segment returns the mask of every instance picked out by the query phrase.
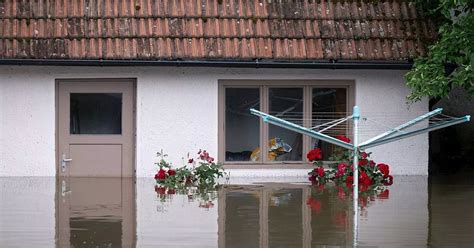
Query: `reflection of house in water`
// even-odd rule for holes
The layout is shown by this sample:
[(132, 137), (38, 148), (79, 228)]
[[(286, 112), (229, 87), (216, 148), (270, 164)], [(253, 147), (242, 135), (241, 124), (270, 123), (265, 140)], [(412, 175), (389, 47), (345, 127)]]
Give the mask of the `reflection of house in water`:
[(335, 196), (329, 192), (321, 194), (321, 200), (324, 204), (319, 211), (312, 210), (306, 203), (311, 196), (311, 189), (308, 185), (286, 184), (272, 184), (237, 186), (224, 187), (219, 193), (219, 222), (219, 247), (312, 247), (316, 245), (325, 245), (348, 246), (352, 245), (352, 213), (350, 201), (340, 202), (335, 201)]

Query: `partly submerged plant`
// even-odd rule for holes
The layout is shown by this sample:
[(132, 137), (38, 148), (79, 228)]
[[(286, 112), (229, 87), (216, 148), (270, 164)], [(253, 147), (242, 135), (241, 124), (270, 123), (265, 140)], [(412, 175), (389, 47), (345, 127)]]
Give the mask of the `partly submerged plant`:
[[(323, 184), (332, 181), (339, 185), (345, 185), (351, 188), (354, 181), (353, 155), (353, 151), (340, 148), (335, 148), (334, 152), (330, 158), (333, 162), (329, 164), (329, 169), (325, 169), (322, 165), (322, 155), (320, 149), (316, 148), (308, 153), (307, 158), (317, 167), (308, 173), (310, 181), (314, 184)], [(380, 185), (391, 185), (393, 182), (393, 176), (390, 175), (389, 170), (389, 165), (382, 163), (378, 164), (370, 158), (371, 153), (359, 152), (358, 157), (359, 191), (364, 191), (370, 188), (375, 188)], [(336, 138), (349, 143), (350, 139), (344, 136), (337, 136)], [(311, 154), (318, 154), (318, 156), (310, 155)]]
[(168, 156), (161, 151), (157, 155), (161, 158), (157, 164), (159, 169), (155, 175), (155, 179), (158, 185), (168, 188), (183, 188), (189, 186), (195, 186), (203, 188), (213, 187), (217, 184), (216, 180), (219, 178), (224, 176), (224, 170), (221, 164), (214, 162), (214, 158), (205, 150), (199, 150), (196, 158), (189, 158), (186, 165), (175, 169), (172, 168), (171, 164), (164, 159)]

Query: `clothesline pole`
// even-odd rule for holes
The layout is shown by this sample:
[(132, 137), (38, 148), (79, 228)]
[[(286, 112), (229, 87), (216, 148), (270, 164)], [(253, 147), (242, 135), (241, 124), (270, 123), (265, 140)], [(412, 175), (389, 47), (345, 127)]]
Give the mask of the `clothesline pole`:
[(354, 220), (353, 239), (354, 247), (357, 247), (358, 222), (358, 177), (359, 179), (358, 172), (358, 133), (360, 114), (359, 107), (354, 105), (352, 119), (353, 117), (353, 127), (354, 131), (353, 140), (353, 170), (354, 168), (353, 175), (353, 202)]

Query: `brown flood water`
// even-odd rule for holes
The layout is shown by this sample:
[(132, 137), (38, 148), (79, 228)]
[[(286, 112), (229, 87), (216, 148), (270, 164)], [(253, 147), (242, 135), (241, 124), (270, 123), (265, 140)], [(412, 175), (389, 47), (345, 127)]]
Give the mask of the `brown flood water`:
[[(307, 184), (306, 179), (289, 179), (285, 182), (275, 183), (264, 183), (265, 179), (233, 179), (217, 191), (204, 194), (193, 192), (183, 194), (155, 189), (153, 179), (89, 179), (21, 178), (0, 178), (0, 247), (223, 247), (354, 247), (354, 221), (350, 193), (332, 186), (316, 187)], [(358, 247), (474, 247), (474, 182), (469, 177), (428, 179), (422, 176), (395, 177), (395, 183), (385, 191), (361, 197), (356, 240)]]

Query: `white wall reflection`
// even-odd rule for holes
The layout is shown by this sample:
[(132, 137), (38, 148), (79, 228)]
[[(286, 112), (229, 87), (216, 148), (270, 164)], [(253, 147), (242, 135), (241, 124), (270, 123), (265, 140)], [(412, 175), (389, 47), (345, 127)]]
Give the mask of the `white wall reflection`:
[(218, 229), (217, 214), (218, 204), (215, 200), (213, 208), (205, 208), (199, 207), (199, 201), (189, 201), (188, 195), (172, 195), (165, 201), (161, 201), (154, 189), (155, 183), (155, 179), (139, 178), (137, 182), (137, 247), (216, 247), (218, 238)]
[(55, 247), (55, 178), (51, 177), (0, 177), (0, 247)]

